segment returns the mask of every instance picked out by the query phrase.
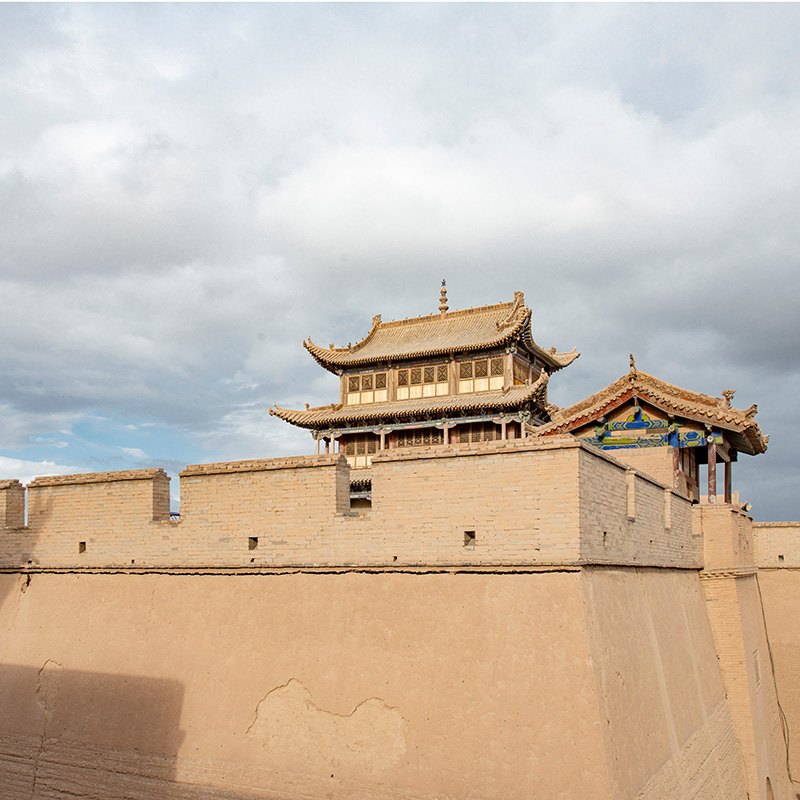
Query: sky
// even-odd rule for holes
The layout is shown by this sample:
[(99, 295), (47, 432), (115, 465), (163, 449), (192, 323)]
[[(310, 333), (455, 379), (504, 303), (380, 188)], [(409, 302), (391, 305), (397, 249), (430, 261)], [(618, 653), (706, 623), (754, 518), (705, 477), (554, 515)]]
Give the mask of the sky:
[(295, 409), (336, 400), (338, 380), (318, 366), (302, 346), (303, 339), (342, 345), (365, 337), (374, 314), (393, 320), (437, 311), (441, 278), (446, 278), (451, 309), (508, 301), (520, 289), (533, 310), (532, 333), (541, 346), (580, 351), (582, 357), (550, 380), (550, 401), (565, 407), (626, 374), (631, 352), (640, 371), (709, 395), (736, 388), (735, 407), (758, 404), (760, 429), (771, 437), (767, 453), (735, 464), (733, 484), (757, 521), (800, 519), (800, 356), (800, 47), (800, 4), (731, 4), (1, 4), (0, 22), (0, 479), (163, 466), (173, 478), (186, 464), (313, 453), (311, 436), (267, 414), (272, 403)]

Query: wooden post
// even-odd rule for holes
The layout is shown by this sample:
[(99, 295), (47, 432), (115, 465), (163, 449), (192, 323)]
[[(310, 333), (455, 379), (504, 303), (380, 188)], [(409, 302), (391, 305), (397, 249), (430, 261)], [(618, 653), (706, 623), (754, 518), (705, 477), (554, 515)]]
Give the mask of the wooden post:
[(506, 441), (507, 437), (507, 423), (505, 419), (503, 419), (501, 423), (501, 439)]
[(320, 454), (320, 442), (319, 437), (315, 437), (315, 454), (318, 455)]
[(731, 461), (726, 461), (724, 465), (724, 502), (729, 505), (732, 501), (732, 465)]
[(384, 450), (385, 448), (385, 431), (381, 428), (380, 435), (380, 450)]
[(714, 441), (711, 441), (708, 445), (708, 501), (711, 505), (716, 503), (716, 445)]
[(327, 437), (325, 440), (325, 453), (328, 454), (330, 453), (330, 441)]
[(445, 424), (443, 428), (443, 444), (445, 445), (449, 445), (449, 425)]

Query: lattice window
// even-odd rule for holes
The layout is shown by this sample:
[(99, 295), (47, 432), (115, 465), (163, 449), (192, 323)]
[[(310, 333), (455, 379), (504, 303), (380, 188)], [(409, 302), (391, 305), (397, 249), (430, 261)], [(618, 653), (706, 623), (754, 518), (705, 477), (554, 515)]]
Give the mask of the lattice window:
[(449, 394), (448, 369), (447, 363), (438, 365), (428, 365), (398, 370), (397, 377), (397, 389), (396, 396), (398, 400), (415, 399)]
[(458, 441), (463, 444), (476, 443), (499, 440), (501, 437), (501, 431), (498, 425), (491, 422), (478, 422), (459, 425), (457, 429)]
[(441, 445), (444, 441), (443, 431), (436, 428), (420, 428), (416, 429), (409, 429), (397, 431), (395, 441), (397, 447), (413, 447)]
[(359, 375), (347, 376), (347, 390), (346, 403), (350, 405), (367, 404), (377, 402), (384, 402), (388, 400), (388, 392), (386, 388), (387, 372), (367, 373)]
[(344, 452), (347, 459), (351, 466), (355, 468), (361, 468), (369, 466), (371, 462), (371, 456), (375, 454), (378, 450), (379, 438), (374, 434), (368, 433), (346, 435), (340, 447), (341, 451)]
[(502, 357), (490, 359), (480, 359), (472, 361), (463, 361), (459, 363), (459, 380), (458, 389), (459, 393), (468, 393), (502, 389), (504, 382), (504, 366)]

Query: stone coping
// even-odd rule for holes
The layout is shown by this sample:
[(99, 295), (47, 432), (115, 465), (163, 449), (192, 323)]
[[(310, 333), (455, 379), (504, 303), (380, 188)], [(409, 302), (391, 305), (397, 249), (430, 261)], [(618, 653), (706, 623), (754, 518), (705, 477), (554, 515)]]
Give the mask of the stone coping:
[(0, 482), (0, 490), (8, 489), (17, 486), (21, 487), (23, 485), (16, 479), (2, 479)]
[(195, 476), (292, 469), (327, 467), (335, 466), (339, 463), (348, 464), (342, 453), (327, 454), (232, 462), (192, 465), (187, 466), (180, 474), (181, 478)]
[(800, 521), (794, 521), (776, 522), (754, 522), (753, 525), (757, 528), (800, 528)]
[(69, 475), (36, 477), (27, 487), (35, 488), (64, 485), (69, 485), (144, 480), (150, 480), (160, 477), (166, 477), (165, 470), (158, 468), (152, 469), (130, 470), (123, 471), (98, 473), (73, 474)]

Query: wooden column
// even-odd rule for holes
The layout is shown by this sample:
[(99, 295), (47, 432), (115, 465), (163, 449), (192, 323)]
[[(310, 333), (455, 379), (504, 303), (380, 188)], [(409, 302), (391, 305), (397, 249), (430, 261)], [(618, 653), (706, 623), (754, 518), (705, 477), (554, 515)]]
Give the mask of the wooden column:
[(732, 501), (732, 465), (731, 461), (726, 461), (724, 465), (724, 502), (729, 505)]
[(330, 446), (331, 442), (330, 439), (326, 438), (325, 441), (325, 453), (328, 454), (330, 453)]
[(446, 423), (443, 428), (443, 444), (448, 446), (449, 442), (449, 427)]
[(318, 437), (315, 437), (315, 454), (318, 455), (320, 454), (320, 441)]
[(716, 503), (716, 445), (713, 441), (708, 444), (708, 503)]
[(380, 450), (384, 450), (385, 448), (385, 431), (381, 428), (380, 435)]
[(506, 441), (507, 437), (507, 423), (504, 419), (501, 423), (501, 439)]

